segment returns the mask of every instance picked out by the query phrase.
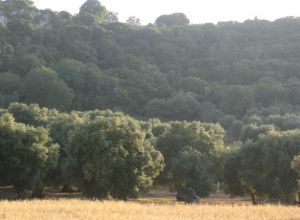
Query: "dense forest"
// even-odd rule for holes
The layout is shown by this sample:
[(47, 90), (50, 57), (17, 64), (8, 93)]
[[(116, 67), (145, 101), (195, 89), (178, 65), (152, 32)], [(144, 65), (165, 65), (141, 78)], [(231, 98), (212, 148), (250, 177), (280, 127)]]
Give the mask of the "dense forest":
[[(25, 189), (33, 187), (36, 192), (48, 179), (68, 187), (76, 183), (87, 196), (103, 198), (109, 196), (125, 199), (149, 188), (154, 184), (166, 184), (171, 188), (186, 186), (193, 187), (199, 196), (206, 196), (213, 190), (215, 182), (220, 181), (230, 194), (243, 195), (260, 196), (270, 198), (286, 198), (298, 190), (300, 155), (300, 97), (300, 17), (287, 17), (271, 21), (257, 19), (241, 22), (220, 22), (216, 24), (191, 24), (188, 18), (182, 13), (160, 16), (153, 24), (141, 25), (139, 18), (130, 17), (126, 23), (118, 22), (117, 14), (109, 11), (96, 0), (88, 0), (82, 5), (78, 14), (73, 15), (64, 11), (38, 10), (30, 0), (0, 0), (0, 105), (1, 109), (0, 131), (0, 184), (13, 184), (21, 197)], [(19, 148), (30, 146), (37, 150), (36, 160), (28, 159), (28, 168), (24, 164), (19, 171), (16, 165), (20, 159), (15, 155)], [(112, 150), (98, 158), (93, 157), (94, 152), (102, 152), (97, 146), (105, 146)], [(69, 178), (62, 180), (62, 172), (70, 174), (82, 169), (76, 180)], [(7, 169), (12, 174), (17, 174), (18, 178), (7, 175)], [(21, 150), (21, 157), (27, 153)], [(11, 164), (5, 161), (11, 157)], [(106, 140), (115, 138), (116, 142)], [(70, 184), (63, 181), (75, 181)], [(111, 166), (103, 166), (112, 162)]]
[(127, 24), (119, 23), (116, 16), (96, 1), (88, 1), (81, 8), (79, 14), (73, 15), (66, 12), (56, 12), (36, 9), (29, 0), (17, 1), (1, 1), (0, 10), (1, 23), (0, 105), (6, 108), (10, 102), (37, 103), (42, 106), (68, 111), (74, 110), (110, 109), (124, 112), (139, 118), (157, 117), (163, 120), (197, 120), (220, 123), (227, 131), (228, 141), (236, 140), (239, 136), (243, 125), (254, 120), (258, 123), (273, 123), (282, 129), (299, 127), (300, 95), (300, 66), (298, 61), (300, 56), (300, 19), (292, 17), (283, 18), (272, 22), (264, 20), (248, 20), (242, 23), (234, 22), (221, 22), (217, 24), (188, 25), (188, 19), (181, 14), (162, 16), (153, 24), (142, 26), (137, 18), (129, 18)]

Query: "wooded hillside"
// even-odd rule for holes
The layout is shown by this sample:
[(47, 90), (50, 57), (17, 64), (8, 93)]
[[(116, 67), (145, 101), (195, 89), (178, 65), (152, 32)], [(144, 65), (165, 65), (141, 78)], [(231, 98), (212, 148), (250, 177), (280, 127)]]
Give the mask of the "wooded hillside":
[(114, 13), (108, 11), (98, 1), (89, 0), (80, 9), (79, 14), (72, 15), (67, 12), (56, 12), (49, 10), (38, 10), (29, 0), (0, 0), (0, 106), (4, 108), (13, 102), (36, 103), (42, 106), (66, 111), (77, 110), (109, 109), (122, 111), (138, 118), (158, 117), (163, 120), (197, 120), (220, 123), (227, 131), (226, 142), (232, 142), (239, 138), (243, 125), (253, 121), (259, 124), (274, 124), (281, 129), (300, 128), (300, 63), (300, 18), (292, 17), (281, 18), (273, 22), (255, 19), (242, 22), (220, 22), (216, 25), (212, 24), (189, 25), (189, 19), (181, 13), (159, 17), (155, 23), (144, 26), (140, 24), (138, 18), (132, 17), (125, 23), (120, 23)]

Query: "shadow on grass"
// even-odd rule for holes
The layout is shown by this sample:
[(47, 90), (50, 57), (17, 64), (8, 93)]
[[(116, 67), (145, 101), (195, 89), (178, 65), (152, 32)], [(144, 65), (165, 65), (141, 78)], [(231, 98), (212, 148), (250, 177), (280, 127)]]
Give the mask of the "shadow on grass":
[[(147, 193), (136, 199), (130, 199), (127, 201), (142, 204), (167, 204), (171, 205), (176, 204), (184, 204), (180, 202), (177, 202), (176, 197), (176, 193), (165, 190), (152, 190), (148, 193)], [(203, 198), (200, 200), (200, 204), (215, 205), (221, 204), (240, 205), (244, 205), (251, 204), (250, 198), (231, 197), (221, 192), (222, 193), (217, 193), (211, 194), (211, 196), (207, 198)], [(46, 187), (45, 191), (46, 195), (45, 199), (51, 200), (68, 199), (76, 199), (89, 200), (84, 198), (80, 192), (72, 193), (64, 193), (61, 188), (50, 187)], [(0, 200), (12, 200), (10, 201), (18, 200), (17, 195), (13, 187), (9, 186), (5, 187), (0, 187)], [(31, 191), (26, 191), (26, 195), (25, 200), (31, 200)]]
[[(45, 199), (81, 199), (82, 197), (81, 193), (63, 193), (61, 192), (61, 188), (52, 188), (48, 187), (45, 189), (46, 193)], [(6, 186), (4, 187), (0, 187), (0, 200), (18, 200), (16, 191), (14, 189), (12, 186)], [(30, 191), (25, 191), (25, 199), (28, 200), (32, 199), (31, 196), (32, 192)]]

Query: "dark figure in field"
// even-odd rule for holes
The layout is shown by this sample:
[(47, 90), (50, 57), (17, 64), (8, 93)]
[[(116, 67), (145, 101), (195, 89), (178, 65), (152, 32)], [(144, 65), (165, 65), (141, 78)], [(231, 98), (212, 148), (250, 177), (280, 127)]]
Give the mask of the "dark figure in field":
[(181, 188), (177, 190), (177, 195), (176, 197), (178, 201), (182, 201), (189, 204), (196, 204), (200, 203), (200, 199), (196, 192), (193, 188), (189, 187), (188, 188), (182, 187)]

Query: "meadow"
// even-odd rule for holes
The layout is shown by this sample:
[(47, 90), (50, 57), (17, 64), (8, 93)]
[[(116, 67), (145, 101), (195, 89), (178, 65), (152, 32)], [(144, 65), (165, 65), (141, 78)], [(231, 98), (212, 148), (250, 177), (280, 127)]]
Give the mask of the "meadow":
[(72, 199), (64, 199), (60, 200), (47, 200), (17, 201), (0, 201), (0, 219), (3, 220), (37, 220), (41, 219), (46, 220), (66, 220), (70, 219), (75, 220), (91, 219), (116, 220), (186, 220), (205, 219), (209, 220), (226, 219), (230, 220), (257, 219), (272, 220), (276, 219), (285, 220), (293, 220), (300, 219), (300, 211), (299, 207), (287, 206), (273, 206), (269, 205), (263, 206), (239, 205), (231, 205), (227, 204), (219, 205), (195, 205), (173, 204), (155, 204), (153, 203), (143, 204), (135, 202), (99, 201), (92, 201)]
[(0, 187), (0, 220), (70, 220), (96, 219), (105, 220), (186, 220), (200, 219), (209, 220), (226, 219), (230, 220), (236, 219), (240, 220), (247, 219), (264, 219), (268, 220), (279, 219), (293, 220), (300, 219), (300, 210), (298, 206), (270, 205), (264, 205), (252, 206), (250, 197), (231, 197), (221, 192), (212, 194), (206, 198), (202, 198), (199, 205), (187, 205), (176, 201), (175, 193), (161, 189), (153, 190), (137, 199), (132, 199), (127, 202), (117, 201), (98, 201), (84, 200), (81, 193), (62, 193), (57, 189), (47, 188), (46, 193), (46, 199), (42, 200), (32, 200), (28, 199), (23, 201), (14, 200), (15, 196), (13, 189), (10, 187)]

